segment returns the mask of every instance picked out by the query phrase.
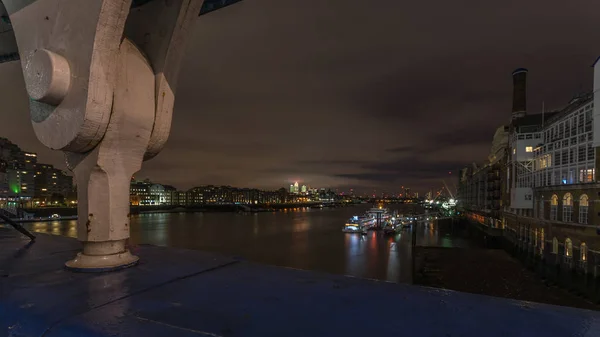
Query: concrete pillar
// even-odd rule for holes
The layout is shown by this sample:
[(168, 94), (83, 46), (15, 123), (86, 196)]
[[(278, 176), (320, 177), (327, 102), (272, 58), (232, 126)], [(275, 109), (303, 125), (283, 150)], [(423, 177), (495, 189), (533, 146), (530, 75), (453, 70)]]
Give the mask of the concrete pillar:
[(69, 168), (74, 172), (78, 190), (78, 238), (83, 244), (83, 251), (65, 265), (69, 268), (80, 271), (107, 271), (128, 267), (139, 260), (126, 249), (129, 236), (129, 186), (132, 175), (140, 169), (143, 161), (154, 157), (163, 147), (169, 135), (175, 94), (175, 85), (190, 26), (200, 11), (203, 0), (152, 1), (130, 11), (132, 0), (85, 0), (84, 7), (81, 0), (0, 0), (4, 3), (12, 22), (21, 59), (26, 88), (30, 98), (30, 109), (33, 128), (40, 141), (47, 147), (65, 152)]
[(140, 168), (148, 146), (153, 126), (155, 101), (153, 71), (142, 54), (127, 38), (121, 45), (118, 61), (118, 73), (114, 95), (112, 114), (107, 130), (100, 144), (93, 150), (84, 154), (74, 153), (67, 153), (67, 163), (75, 175), (78, 188), (78, 239), (83, 242), (83, 252), (78, 254), (74, 260), (67, 262), (67, 267), (77, 269), (96, 268), (101, 269), (122, 267), (134, 264), (139, 260), (125, 249), (125, 245), (130, 233), (129, 220), (129, 205), (130, 179)]

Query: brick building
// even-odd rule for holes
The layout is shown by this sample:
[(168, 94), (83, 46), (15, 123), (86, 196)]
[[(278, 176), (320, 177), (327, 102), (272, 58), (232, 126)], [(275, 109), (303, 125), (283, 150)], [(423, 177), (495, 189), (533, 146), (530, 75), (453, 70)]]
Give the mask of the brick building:
[[(561, 109), (537, 114), (528, 114), (525, 108), (527, 70), (519, 69), (513, 74), (514, 84), (512, 120), (508, 126), (508, 144), (504, 162), (497, 167), (501, 177), (502, 193), (500, 227), (505, 235), (538, 258), (550, 259), (557, 265), (600, 274), (600, 256), (593, 252), (600, 250), (600, 186), (596, 173), (600, 144), (600, 64), (596, 63), (594, 67), (594, 85), (591, 93), (577, 95)], [(488, 166), (466, 168), (461, 171), (459, 194), (459, 202), (462, 209), (483, 224), (491, 224), (491, 212), (487, 211), (491, 203), (483, 201), (480, 195), (486, 190), (480, 186), (491, 186), (484, 173)]]

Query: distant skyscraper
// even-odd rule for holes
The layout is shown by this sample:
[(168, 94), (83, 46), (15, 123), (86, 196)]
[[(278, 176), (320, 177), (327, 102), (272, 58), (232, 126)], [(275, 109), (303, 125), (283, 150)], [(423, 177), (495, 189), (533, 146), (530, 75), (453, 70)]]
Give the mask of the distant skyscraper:
[(294, 193), (294, 185), (292, 184), (290, 184), (289, 192), (292, 193)]
[(299, 193), (299, 186), (298, 182), (295, 182), (293, 186), (293, 193), (297, 193), (295, 194)]
[(307, 191), (307, 187), (306, 185), (302, 185), (301, 190), (302, 193), (306, 193)]

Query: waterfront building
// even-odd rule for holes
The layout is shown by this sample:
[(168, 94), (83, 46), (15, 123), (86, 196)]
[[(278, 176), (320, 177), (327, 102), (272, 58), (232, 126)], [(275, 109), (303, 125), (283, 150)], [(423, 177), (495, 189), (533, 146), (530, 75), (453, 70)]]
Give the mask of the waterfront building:
[(174, 194), (174, 201), (175, 205), (180, 206), (186, 206), (190, 205), (190, 203), (188, 197), (188, 193), (184, 191), (175, 191)]
[(56, 169), (53, 165), (47, 164), (36, 164), (33, 168), (34, 188), (34, 198), (33, 200), (34, 206), (44, 206), (60, 204), (65, 204), (66, 199), (73, 191), (73, 178), (60, 169)]
[(174, 206), (180, 206), (178, 199), (177, 189), (173, 186), (169, 185), (161, 185), (163, 188), (163, 193), (162, 197), (165, 205)]
[(220, 186), (206, 185), (193, 188), (187, 191), (188, 205), (204, 205), (202, 204), (212, 205), (245, 204), (245, 205), (258, 204), (262, 204), (281, 203), (285, 201), (288, 194), (286, 190), (282, 189), (275, 191), (265, 191), (257, 189), (245, 188), (237, 188), (229, 186)]
[(20, 194), (21, 198), (26, 200), (31, 201), (34, 196), (35, 192), (35, 167), (37, 163), (37, 154), (27, 152), (23, 152), (24, 156), (22, 165), (20, 165), (20, 187), (21, 191)]
[(0, 207), (6, 207), (7, 205), (9, 193), (9, 187), (7, 170), (6, 166), (6, 162), (2, 160), (0, 160)]
[[(541, 139), (533, 148), (530, 169), (517, 174), (517, 186), (526, 186), (535, 191), (527, 212), (517, 212), (517, 214), (537, 217), (554, 221), (561, 220), (565, 222), (588, 223), (587, 212), (581, 214), (582, 218), (578, 219), (580, 214), (571, 214), (566, 206), (561, 213), (556, 206), (556, 201), (564, 201), (572, 206), (579, 204), (580, 200), (573, 200), (573, 195), (586, 200), (582, 201), (587, 204), (590, 184), (595, 184), (595, 155), (596, 149), (593, 143), (593, 115), (594, 103), (592, 94), (588, 94), (573, 99), (568, 106), (556, 113), (543, 125), (535, 136)], [(587, 190), (583, 195), (581, 190)]]
[(190, 189), (189, 189), (186, 194), (187, 194), (186, 201), (186, 205), (191, 206), (199, 205), (204, 204), (204, 195), (203, 190), (205, 190), (201, 187), (195, 187)]
[(8, 187), (8, 194), (3, 197), (19, 203), (24, 206), (32, 200), (35, 188), (33, 168), (37, 162), (37, 155), (34, 153), (29, 153), (22, 150), (15, 144), (4, 138), (0, 138), (0, 158), (4, 163), (4, 170), (7, 175)]
[(150, 185), (148, 189), (149, 193), (149, 205), (169, 205), (166, 201), (166, 195), (165, 188), (163, 185), (154, 183)]
[(506, 170), (508, 141), (508, 126), (501, 126), (496, 131), (493, 136), (491, 149), (487, 159), (483, 164), (478, 165), (474, 163), (469, 167), (461, 169), (459, 173), (458, 198), (461, 206), (473, 211), (488, 218), (490, 222), (499, 222), (501, 221), (505, 195), (505, 185), (502, 178)]
[[(527, 70), (519, 69), (513, 73), (513, 109), (510, 123), (502, 130), (507, 131), (508, 137), (504, 160), (499, 159), (495, 173), (485, 175), (483, 171), (491, 169), (492, 162), (461, 169), (459, 187), (459, 205), (471, 219), (485, 226), (502, 230), (503, 235), (540, 259), (549, 259), (558, 267), (585, 273), (600, 273), (600, 257), (594, 252), (600, 250), (600, 185), (596, 174), (600, 144), (600, 66), (597, 62), (594, 66), (593, 92), (577, 95), (561, 109), (534, 114), (528, 114), (525, 108)], [(489, 190), (497, 188), (498, 183), (501, 187), (500, 214), (490, 212)], [(499, 182), (493, 182), (490, 177), (497, 178), (499, 173)], [(498, 159), (502, 157), (502, 151), (496, 151)], [(503, 148), (496, 143), (492, 148)]]
[(153, 184), (148, 180), (143, 181), (131, 181), (130, 186), (130, 204), (134, 206), (143, 206), (150, 205), (153, 198), (150, 193), (150, 186)]
[(134, 206), (176, 206), (180, 205), (180, 194), (173, 186), (154, 183), (147, 179), (143, 181), (132, 180), (130, 184), (130, 204)]

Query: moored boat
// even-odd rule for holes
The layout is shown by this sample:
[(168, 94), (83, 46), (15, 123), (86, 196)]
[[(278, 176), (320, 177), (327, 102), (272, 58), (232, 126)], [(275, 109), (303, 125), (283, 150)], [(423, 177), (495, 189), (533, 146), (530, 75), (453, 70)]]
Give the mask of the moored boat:
[(348, 220), (345, 225), (342, 231), (346, 233), (357, 233), (366, 234), (369, 226), (373, 223), (373, 219), (365, 217), (354, 216)]
[(380, 205), (381, 206), (371, 208), (371, 209), (366, 212), (366, 216), (374, 220), (374, 221), (373, 225), (368, 229), (380, 229), (384, 227), (385, 222), (392, 218), (392, 214), (390, 214), (389, 209), (385, 208), (384, 207)]

